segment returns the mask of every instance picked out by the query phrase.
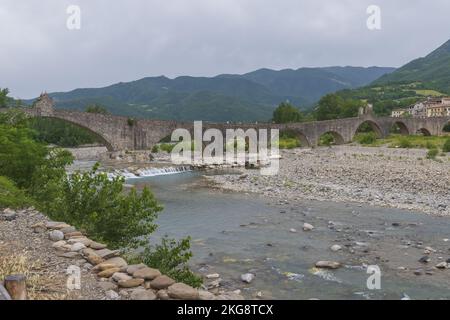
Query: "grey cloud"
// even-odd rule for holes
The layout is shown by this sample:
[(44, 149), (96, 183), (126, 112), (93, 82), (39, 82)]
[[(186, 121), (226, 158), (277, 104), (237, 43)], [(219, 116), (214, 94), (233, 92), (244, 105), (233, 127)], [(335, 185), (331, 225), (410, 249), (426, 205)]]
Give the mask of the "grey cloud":
[[(31, 98), (43, 91), (64, 91), (79, 87), (102, 86), (121, 81), (130, 81), (146, 76), (166, 75), (171, 77), (188, 74), (209, 76), (222, 73), (241, 73), (264, 67), (277, 69), (335, 65), (378, 66), (399, 66), (418, 56), (422, 56), (448, 40), (450, 2), (443, 0), (426, 1), (350, 0), (277, 0), (104, 0), (39, 0), (3, 0), (0, 4), (0, 87), (9, 87), (15, 97)], [(380, 5), (382, 12), (382, 31), (369, 31), (366, 27), (366, 8), (371, 4)], [(66, 8), (72, 4), (80, 5), (82, 12), (82, 29), (75, 31), (66, 29)]]

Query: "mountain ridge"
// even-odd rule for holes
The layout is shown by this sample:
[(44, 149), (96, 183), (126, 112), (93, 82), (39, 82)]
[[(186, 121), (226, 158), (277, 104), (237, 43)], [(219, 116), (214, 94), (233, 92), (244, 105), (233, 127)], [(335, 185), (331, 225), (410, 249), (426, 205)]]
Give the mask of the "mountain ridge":
[(279, 103), (288, 100), (295, 105), (307, 109), (325, 94), (347, 88), (352, 88), (368, 84), (374, 80), (381, 74), (392, 72), (394, 68), (372, 67), (348, 67), (307, 68), (275, 70), (265, 68), (242, 74), (223, 74), (211, 77), (179, 76), (171, 79), (165, 76), (147, 77), (127, 82), (121, 82), (98, 88), (80, 88), (65, 92), (54, 92), (49, 94), (54, 100), (57, 108), (84, 110), (87, 105), (95, 103), (103, 105), (112, 113), (126, 116), (181, 120), (236, 121), (261, 121), (270, 119), (273, 111)]

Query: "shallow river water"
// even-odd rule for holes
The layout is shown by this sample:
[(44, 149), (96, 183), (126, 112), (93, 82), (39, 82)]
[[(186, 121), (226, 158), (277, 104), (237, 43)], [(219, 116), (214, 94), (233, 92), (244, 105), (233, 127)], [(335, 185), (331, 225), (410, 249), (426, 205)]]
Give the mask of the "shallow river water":
[[(223, 287), (242, 290), (243, 295), (249, 298), (255, 297), (279, 299), (435, 299), (450, 299), (450, 270), (432, 270), (433, 265), (450, 258), (450, 219), (434, 217), (419, 213), (393, 209), (329, 202), (303, 201), (299, 203), (273, 202), (256, 195), (232, 193), (210, 188), (202, 181), (202, 173), (194, 172), (126, 180), (140, 188), (149, 185), (164, 208), (157, 221), (159, 228), (153, 240), (165, 234), (175, 238), (191, 236), (193, 253), (192, 268), (204, 274), (220, 273)], [(367, 286), (367, 265), (378, 265), (381, 270), (381, 290), (369, 290)], [(329, 271), (314, 269), (314, 263), (320, 260), (340, 261), (343, 265), (341, 269)], [(431, 255), (432, 260), (427, 266), (419, 262), (427, 245), (439, 251)], [(240, 282), (240, 274), (248, 272), (255, 274), (255, 279), (250, 285)], [(315, 229), (305, 233), (302, 229), (304, 221), (314, 225)], [(343, 249), (338, 252), (332, 252), (329, 247), (338, 243)], [(424, 275), (414, 275), (415, 270), (422, 270)]]

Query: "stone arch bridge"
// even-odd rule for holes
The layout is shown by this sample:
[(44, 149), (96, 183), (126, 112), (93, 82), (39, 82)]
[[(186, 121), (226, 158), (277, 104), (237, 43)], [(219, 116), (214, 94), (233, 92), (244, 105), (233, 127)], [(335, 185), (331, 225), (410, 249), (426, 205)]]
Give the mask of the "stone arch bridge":
[[(133, 150), (145, 150), (151, 148), (178, 128), (193, 130), (193, 122), (187, 122), (141, 119), (132, 119), (125, 117), (48, 108), (42, 109), (37, 107), (24, 110), (30, 116), (61, 119), (81, 127), (85, 128), (99, 137), (110, 151)], [(282, 124), (263, 123), (251, 124), (232, 124), (203, 122), (203, 129), (216, 128), (223, 132), (227, 129), (236, 129), (240, 128), (246, 130), (250, 128), (259, 129), (278, 129), (282, 132), (289, 131), (297, 135), (303, 146), (317, 146), (320, 138), (324, 133), (331, 133), (335, 138), (336, 143), (341, 144), (351, 142), (360, 126), (365, 123), (371, 126), (379, 137), (386, 137), (393, 126), (397, 124), (402, 134), (414, 134), (420, 132), (426, 135), (442, 135), (444, 126), (450, 122), (450, 117), (428, 118), (405, 118), (377, 117), (370, 113), (366, 113), (354, 118), (300, 123)]]

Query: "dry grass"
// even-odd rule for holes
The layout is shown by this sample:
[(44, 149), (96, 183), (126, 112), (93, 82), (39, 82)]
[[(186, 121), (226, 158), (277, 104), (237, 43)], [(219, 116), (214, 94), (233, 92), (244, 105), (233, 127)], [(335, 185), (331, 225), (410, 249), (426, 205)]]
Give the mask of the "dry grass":
[(32, 300), (60, 300), (66, 298), (66, 293), (64, 288), (65, 282), (58, 274), (49, 272), (47, 267), (43, 266), (39, 260), (32, 259), (27, 251), (11, 252), (6, 246), (0, 247), (0, 281), (2, 281), (6, 275), (21, 274), (26, 276), (27, 286), (28, 298)]

